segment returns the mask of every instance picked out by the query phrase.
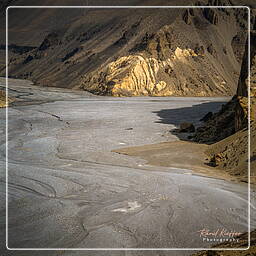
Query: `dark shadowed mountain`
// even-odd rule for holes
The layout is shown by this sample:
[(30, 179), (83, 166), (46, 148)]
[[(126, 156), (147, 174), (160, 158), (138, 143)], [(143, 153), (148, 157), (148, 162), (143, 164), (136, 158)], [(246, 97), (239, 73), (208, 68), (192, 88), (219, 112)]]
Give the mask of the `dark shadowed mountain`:
[[(82, 89), (101, 95), (128, 96), (145, 95), (164, 96), (171, 95), (200, 96), (233, 95), (236, 91), (247, 32), (247, 20), (248, 10), (244, 8), (228, 9), (222, 8), (212, 9), (208, 8), (150, 9), (137, 9), (75, 8), (69, 9), (51, 8), (39, 8), (27, 9), (10, 8), (9, 13), (9, 77), (30, 79), (41, 86), (51, 86)], [(9, 5), (86, 5), (88, 1), (48, 1), (44, 0), (36, 1), (14, 1), (2, 2), (2, 10)], [(237, 5), (236, 1), (223, 0), (192, 1), (168, 1), (168, 5), (174, 5), (209, 6), (214, 5), (223, 6)], [(145, 1), (135, 0), (131, 1), (122, 1), (122, 5), (165, 5), (167, 1), (159, 1), (155, 0)], [(89, 1), (89, 5), (119, 5), (120, 1)], [(5, 45), (5, 39), (1, 37), (0, 54), (4, 57)], [(2, 60), (0, 75), (5, 76), (5, 66)], [(5, 27), (1, 27), (1, 35)]]

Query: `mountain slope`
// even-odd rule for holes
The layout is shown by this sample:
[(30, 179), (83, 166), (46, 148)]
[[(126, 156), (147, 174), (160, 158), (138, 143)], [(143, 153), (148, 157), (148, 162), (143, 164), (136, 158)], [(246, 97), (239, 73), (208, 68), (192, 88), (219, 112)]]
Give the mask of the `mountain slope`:
[[(249, 89), (248, 76), (248, 47), (247, 47), (244, 55), (236, 94), (231, 101), (224, 105), (220, 111), (214, 114), (205, 122), (204, 126), (198, 128), (193, 139), (196, 141), (211, 144), (206, 153), (209, 157), (209, 164), (213, 166), (217, 166), (238, 177), (245, 182), (248, 180), (248, 99), (248, 93)], [(250, 56), (250, 76), (250, 132), (251, 146), (250, 150), (251, 176), (251, 182), (255, 184), (256, 180), (256, 140), (256, 74), (256, 21), (252, 30), (251, 29)]]
[[(10, 60), (9, 73), (10, 77), (31, 79), (36, 83), (43, 86), (52, 86), (83, 89), (99, 95), (130, 96), (142, 95), (165, 96), (169, 95), (200, 96), (233, 95), (236, 89), (246, 37), (247, 9), (182, 9), (178, 9), (32, 9), (9, 9), (9, 50)], [(233, 3), (227, 0), (215, 1), (191, 1), (191, 5), (229, 5)], [(133, 1), (129, 4), (139, 5), (162, 5), (164, 1), (152, 1)], [(41, 5), (52, 3), (52, 1), (40, 0)], [(0, 48), (0, 54), (4, 54), (4, 41)], [(5, 72), (3, 64), (0, 75), (4, 76)], [(170, 1), (174, 6), (178, 1)], [(188, 4), (185, 0), (178, 4)], [(22, 5), (24, 1), (16, 1)], [(63, 5), (69, 2), (64, 0)], [(82, 5), (86, 1), (80, 1)]]

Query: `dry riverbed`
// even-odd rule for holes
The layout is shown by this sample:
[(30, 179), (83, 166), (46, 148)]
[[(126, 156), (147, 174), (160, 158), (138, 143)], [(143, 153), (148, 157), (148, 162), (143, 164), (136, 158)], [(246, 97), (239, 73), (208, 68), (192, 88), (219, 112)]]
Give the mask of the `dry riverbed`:
[[(96, 252), (76, 251), (51, 251), (51, 255), (132, 255), (175, 255), (179, 256), (191, 254), (190, 248), (208, 248), (217, 242), (204, 242), (199, 231), (205, 228), (213, 231), (220, 228), (245, 232), (248, 226), (248, 193), (246, 184), (238, 184), (224, 179), (212, 178), (195, 174), (203, 165), (201, 157), (204, 149), (197, 145), (179, 141), (178, 137), (170, 131), (176, 128), (182, 122), (193, 122), (196, 126), (200, 125), (199, 119), (210, 111), (215, 111), (228, 99), (224, 98), (141, 97), (125, 98), (98, 97), (82, 92), (52, 88), (38, 88), (27, 81), (9, 79), (9, 95), (17, 99), (8, 110), (8, 224), (8, 247), (13, 248), (131, 248), (189, 248), (186, 251), (120, 251), (112, 252), (100, 251)], [(1, 133), (0, 148), (1, 178), (1, 199), (5, 200), (5, 164), (6, 160), (5, 123), (5, 109), (0, 109), (0, 125)], [(35, 255), (33, 251), (10, 252), (5, 249), (5, 229), (3, 223), (0, 230), (1, 240), (1, 255)], [(113, 152), (118, 149), (126, 150), (133, 147), (132, 156)], [(0, 210), (1, 216), (5, 216), (5, 207), (2, 203)], [(48, 252), (37, 251), (36, 255), (49, 255)], [(251, 217), (252, 229), (255, 225), (255, 217)], [(200, 171), (206, 175), (206, 167)], [(255, 201), (250, 209), (255, 210)], [(169, 168), (174, 161), (176, 165)], [(4, 88), (4, 79), (1, 83)], [(183, 153), (177, 154), (181, 149)], [(170, 159), (166, 161), (168, 154)]]

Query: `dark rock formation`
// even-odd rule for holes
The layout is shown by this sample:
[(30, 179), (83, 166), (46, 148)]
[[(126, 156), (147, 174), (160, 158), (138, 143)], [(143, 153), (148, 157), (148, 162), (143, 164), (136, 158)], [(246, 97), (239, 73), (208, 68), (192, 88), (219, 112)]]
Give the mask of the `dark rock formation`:
[[(239, 80), (237, 91), (237, 95), (240, 96), (248, 97), (248, 87), (247, 83), (248, 73), (248, 41), (246, 44), (246, 48), (244, 57), (242, 63)], [(253, 31), (252, 30), (251, 37), (250, 51), (251, 50), (250, 58), (251, 56), (250, 61), (251, 65), (255, 64), (254, 62), (253, 64), (253, 59), (255, 59), (256, 49), (256, 33)]]
[(204, 46), (202, 45), (196, 44), (195, 50), (194, 50), (196, 54), (200, 55), (204, 55), (205, 51), (204, 50)]
[(216, 49), (215, 51), (214, 47), (212, 43), (207, 47), (207, 50), (211, 55), (216, 56)]
[[(28, 46), (20, 46), (15, 44), (11, 44), (9, 45), (8, 46), (8, 51), (10, 51), (14, 53), (22, 55), (22, 54), (27, 53), (37, 48), (38, 47)], [(0, 50), (6, 50), (6, 45), (2, 44), (0, 46)]]
[(212, 112), (208, 112), (202, 119), (199, 120), (204, 122), (208, 121), (211, 117), (212, 119), (213, 113)]
[(30, 55), (28, 55), (28, 56), (23, 62), (23, 64), (27, 64), (28, 63), (34, 59), (34, 57)]
[(212, 115), (212, 117), (208, 118), (207, 119), (205, 123), (202, 127), (197, 128), (194, 138), (195, 141), (203, 143), (211, 144), (221, 140), (231, 135), (235, 132), (235, 110), (236, 101), (238, 101), (234, 98), (233, 100), (226, 104), (222, 106), (222, 108), (219, 112)]
[[(237, 94), (238, 104), (236, 105), (235, 112), (235, 130), (237, 131), (242, 129), (247, 126), (248, 114), (248, 92), (249, 94), (248, 87), (248, 63), (249, 65), (248, 58), (248, 42), (247, 44), (242, 64), (239, 81), (238, 83)], [(255, 119), (255, 115), (254, 108), (255, 108), (254, 101), (256, 95), (255, 92), (255, 85), (256, 77), (255, 73), (256, 67), (256, 32), (252, 30), (251, 34), (250, 55), (250, 62), (251, 78), (250, 76), (251, 84), (251, 88), (250, 95), (254, 97), (251, 101), (251, 111), (252, 109), (251, 115), (251, 119)]]
[(57, 45), (61, 44), (61, 40), (59, 38), (58, 34), (55, 32), (53, 32), (47, 35), (47, 36), (39, 47), (38, 50), (40, 51), (44, 51), (48, 49), (49, 47), (53, 47)]
[(67, 60), (76, 54), (79, 50), (79, 48), (76, 48), (74, 49), (70, 52), (68, 53), (61, 59), (62, 61), (63, 62)]
[[(214, 114), (211, 118), (206, 121), (205, 125), (199, 128), (196, 133), (194, 137), (195, 141), (209, 143), (214, 143), (223, 139), (229, 136), (242, 129), (247, 128), (248, 124), (248, 63), (248, 43), (247, 41), (244, 53), (236, 94), (230, 102), (223, 106), (219, 112)], [(250, 114), (252, 123), (255, 119), (256, 97), (256, 32), (254, 31), (251, 32), (250, 52), (250, 56), (251, 86), (250, 94), (251, 98), (251, 110)]]
[(179, 128), (178, 132), (183, 133), (190, 133), (195, 132), (195, 128), (193, 124), (191, 123), (187, 123), (185, 122), (180, 124), (180, 130)]
[[(248, 182), (248, 162), (251, 161), (251, 182), (256, 183), (255, 175), (256, 175), (256, 124), (255, 120), (256, 104), (256, 89), (255, 85), (256, 81), (256, 40), (255, 31), (251, 31), (250, 54), (250, 60), (251, 66), (249, 67), (251, 72), (251, 86), (249, 91), (248, 74), (248, 41), (243, 59), (237, 91), (232, 100), (222, 107), (221, 111), (215, 114), (207, 121), (206, 121), (204, 126), (198, 128), (194, 137), (195, 141), (213, 144), (208, 147), (207, 152), (206, 152), (210, 160), (208, 164), (214, 167), (217, 166), (220, 168), (225, 170), (232, 175), (234, 175), (244, 182)], [(248, 123), (250, 126), (250, 139), (251, 137), (250, 159), (248, 159)], [(249, 118), (248, 97), (250, 93), (250, 124), (248, 121)]]
[(214, 9), (209, 8), (205, 8), (203, 11), (204, 16), (211, 24), (216, 25), (218, 24), (218, 15)]
[(239, 63), (242, 63), (243, 58), (244, 54), (244, 47), (247, 37), (247, 33), (238, 32), (233, 38), (231, 44), (232, 48), (236, 58)]
[(185, 23), (189, 25), (191, 24), (190, 14), (189, 10), (186, 10), (183, 15), (182, 17)]

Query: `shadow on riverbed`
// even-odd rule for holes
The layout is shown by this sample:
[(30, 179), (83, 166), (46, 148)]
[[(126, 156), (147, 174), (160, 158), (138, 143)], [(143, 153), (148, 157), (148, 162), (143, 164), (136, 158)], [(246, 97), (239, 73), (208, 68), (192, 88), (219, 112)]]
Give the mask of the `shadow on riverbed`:
[(153, 112), (154, 113), (159, 117), (159, 121), (156, 122), (159, 123), (175, 125), (176, 129), (170, 130), (171, 133), (177, 136), (181, 139), (183, 140), (187, 140), (187, 136), (191, 134), (189, 133), (178, 133), (176, 128), (179, 128), (180, 124), (186, 122), (193, 123), (193, 124), (197, 129), (197, 127), (202, 125), (202, 122), (200, 121), (207, 113), (212, 112), (214, 113), (219, 111), (220, 110), (222, 105), (226, 103), (226, 102), (222, 101), (224, 102), (206, 102), (199, 104), (194, 105), (190, 107), (179, 108), (173, 109), (163, 109), (159, 111)]

